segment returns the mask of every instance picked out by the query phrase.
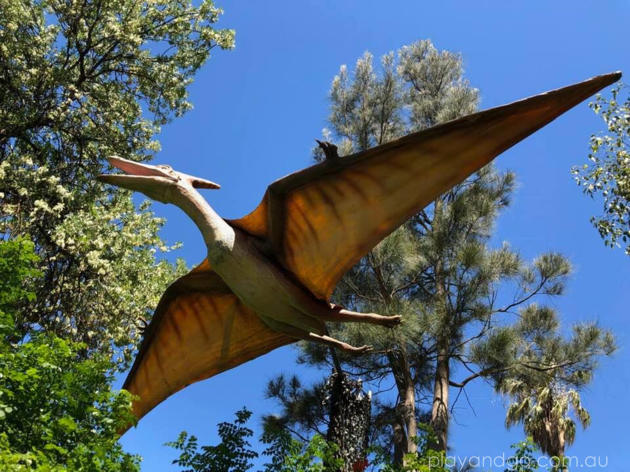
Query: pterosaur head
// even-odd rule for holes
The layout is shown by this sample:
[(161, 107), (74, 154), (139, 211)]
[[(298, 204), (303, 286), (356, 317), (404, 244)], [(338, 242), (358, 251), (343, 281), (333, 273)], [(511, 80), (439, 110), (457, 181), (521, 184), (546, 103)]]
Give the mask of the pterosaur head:
[(114, 156), (108, 158), (109, 163), (114, 167), (122, 170), (125, 174), (105, 174), (98, 177), (100, 181), (142, 193), (152, 199), (166, 203), (170, 203), (169, 198), (172, 189), (186, 187), (213, 189), (219, 189), (220, 185), (213, 182), (176, 171), (167, 165), (155, 165), (144, 164)]

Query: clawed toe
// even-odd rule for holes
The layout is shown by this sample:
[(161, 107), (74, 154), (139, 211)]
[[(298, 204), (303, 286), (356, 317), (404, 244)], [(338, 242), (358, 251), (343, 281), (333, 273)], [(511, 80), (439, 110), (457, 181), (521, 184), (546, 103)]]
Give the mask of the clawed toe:
[(400, 325), (402, 322), (402, 318), (399, 314), (394, 316), (387, 316), (383, 323), (384, 326), (388, 327), (392, 327)]
[(366, 345), (365, 345), (358, 347), (352, 346), (348, 346), (347, 351), (352, 353), (355, 354), (360, 354), (372, 351), (373, 350), (372, 346)]

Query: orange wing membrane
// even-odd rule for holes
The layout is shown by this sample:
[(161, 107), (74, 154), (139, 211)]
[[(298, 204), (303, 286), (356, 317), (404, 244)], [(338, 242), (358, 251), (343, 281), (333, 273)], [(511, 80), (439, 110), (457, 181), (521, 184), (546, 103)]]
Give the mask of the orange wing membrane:
[(132, 368), (123, 387), (139, 398), (133, 403), (133, 413), (139, 419), (167, 397), (194, 382), (205, 379), (262, 355), (278, 347), (294, 342), (295, 339), (267, 328), (253, 311), (242, 304), (217, 274), (211, 270), (205, 260), (201, 265), (172, 284), (161, 298)]
[(255, 211), (243, 218), (229, 223), (267, 240), (278, 260), (318, 297), (328, 299), (339, 279), (373, 247), (406, 220), (436, 198), (487, 164), (498, 155), (599, 90), (619, 79), (620, 72), (593, 78), (583, 82), (513, 103), (474, 114), (410, 135), (384, 145), (340, 159), (332, 159), (290, 175), (270, 185), (261, 204)]
[[(344, 158), (332, 159), (290, 175), (270, 185), (261, 203), (253, 213), (230, 223), (262, 241), (261, 247), (317, 297), (327, 300), (341, 277), (365, 254), (401, 224), (436, 198), (487, 164), (495, 157), (580, 102), (618, 79), (621, 73), (600, 76), (583, 82), (517, 102), (478, 113), (409, 135), (384, 145)], [(290, 336), (269, 329), (254, 311), (243, 304), (205, 260), (201, 265), (171, 285), (161, 299), (124, 387), (139, 398), (132, 407), (139, 419), (168, 396), (192, 383), (215, 375), (294, 341)], [(103, 176), (117, 185), (141, 177)], [(116, 158), (119, 165), (143, 166)]]

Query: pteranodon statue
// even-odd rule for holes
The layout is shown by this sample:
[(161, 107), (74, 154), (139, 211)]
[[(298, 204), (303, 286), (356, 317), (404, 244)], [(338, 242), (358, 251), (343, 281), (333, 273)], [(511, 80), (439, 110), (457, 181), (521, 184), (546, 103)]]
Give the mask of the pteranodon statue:
[(238, 220), (223, 220), (196, 190), (219, 188), (218, 184), (175, 171), (167, 166), (151, 166), (112, 156), (109, 163), (126, 173), (100, 176), (101, 181), (143, 193), (151, 199), (179, 206), (197, 224), (207, 247), (207, 257), (200, 265), (168, 287), (156, 309), (124, 387), (138, 397), (132, 409), (138, 419), (176, 391), (300, 339), (323, 343), (345, 350), (363, 352), (368, 346), (354, 347), (326, 335), (325, 322), (365, 322), (394, 327), (401, 317), (354, 312), (328, 302), (339, 279), (382, 239), (441, 194), (452, 188), (504, 151), (588, 97), (620, 78), (621, 73), (613, 73), (503, 106), (483, 111), (427, 129), (354, 155), (338, 158), (333, 153), (323, 162), (280, 179), (269, 186), (260, 205), (250, 214)]

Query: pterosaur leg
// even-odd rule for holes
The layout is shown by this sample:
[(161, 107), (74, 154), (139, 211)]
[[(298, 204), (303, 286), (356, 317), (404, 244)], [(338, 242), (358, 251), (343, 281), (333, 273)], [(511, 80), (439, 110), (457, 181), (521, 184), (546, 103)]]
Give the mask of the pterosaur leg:
[(364, 313), (348, 310), (338, 305), (331, 304), (327, 314), (321, 318), (326, 321), (349, 322), (362, 322), (375, 324), (390, 327), (396, 326), (401, 323), (402, 319), (400, 315), (387, 316), (374, 313)]
[(358, 322), (375, 324), (387, 327), (393, 327), (401, 323), (402, 319), (400, 315), (388, 316), (372, 313), (363, 313), (349, 310), (339, 305), (324, 303), (317, 301), (310, 301), (301, 308), (310, 315), (323, 321), (334, 322)]
[(348, 344), (326, 335), (320, 335), (313, 333), (308, 333), (304, 339), (328, 345), (342, 350), (347, 352), (358, 353), (368, 352), (368, 351), (372, 350), (372, 346), (365, 345), (358, 347), (353, 346)]
[(366, 352), (372, 349), (371, 347), (366, 345), (358, 347), (340, 341), (325, 334), (319, 334), (307, 331), (276, 320), (271, 320), (265, 317), (265, 322), (273, 329), (300, 340), (305, 340), (327, 345), (340, 349), (347, 352), (356, 353), (361, 353)]

